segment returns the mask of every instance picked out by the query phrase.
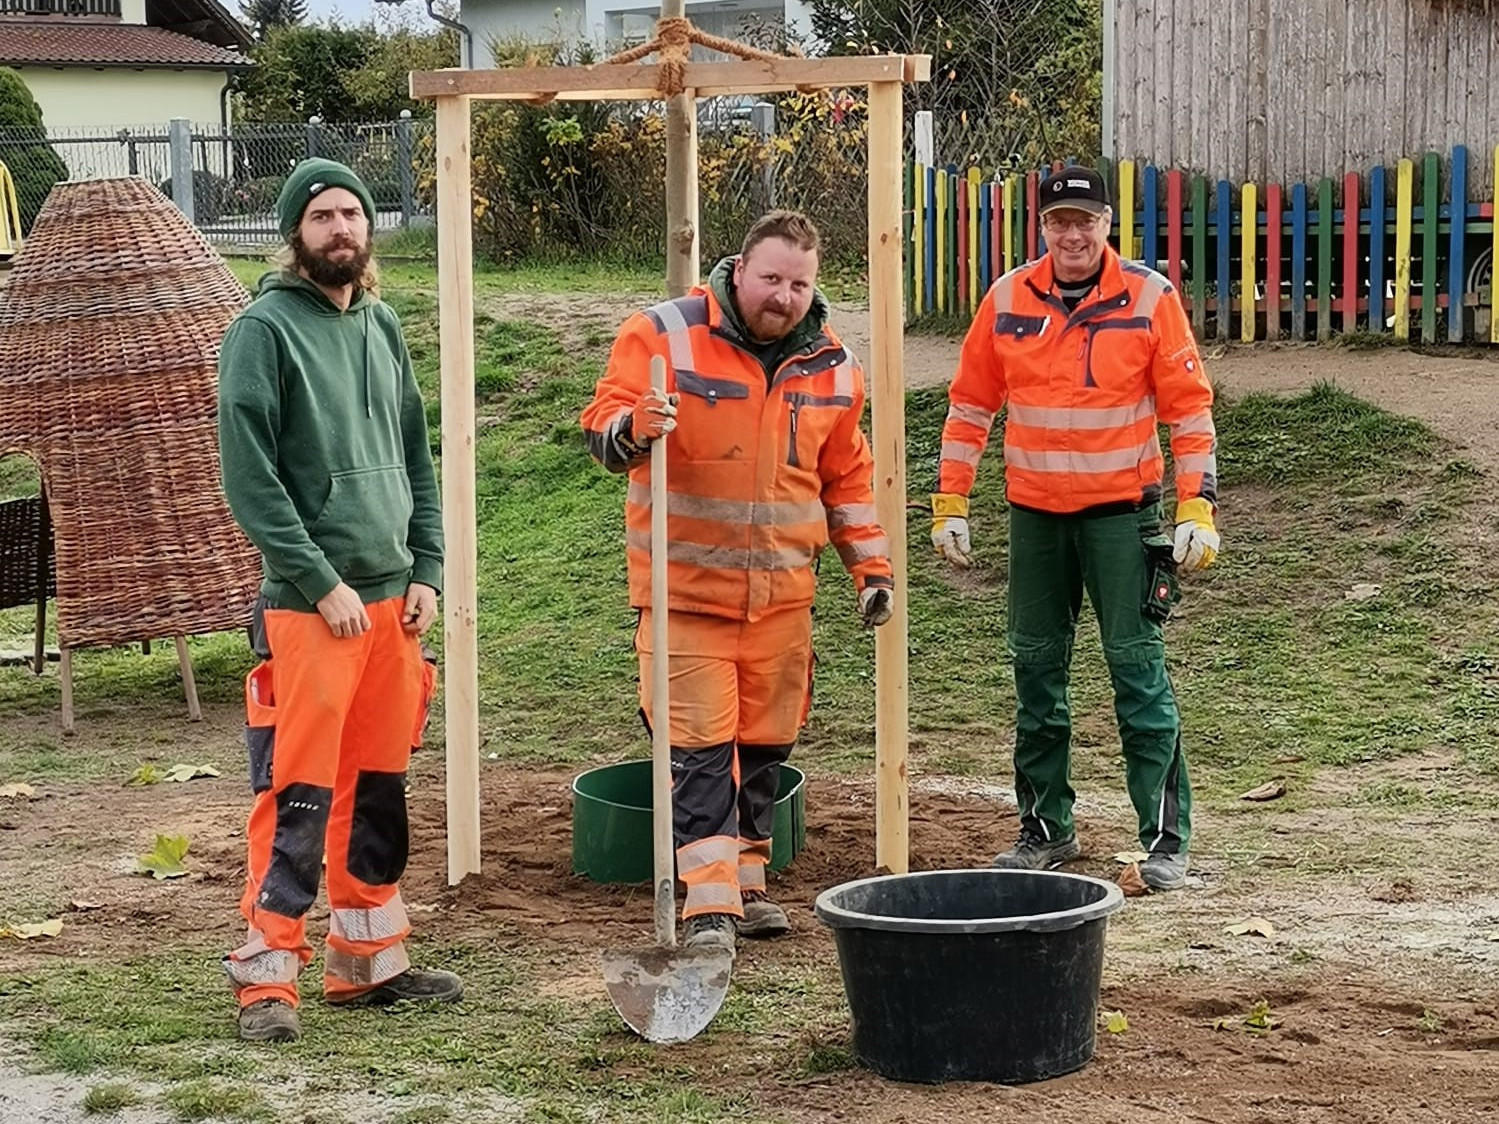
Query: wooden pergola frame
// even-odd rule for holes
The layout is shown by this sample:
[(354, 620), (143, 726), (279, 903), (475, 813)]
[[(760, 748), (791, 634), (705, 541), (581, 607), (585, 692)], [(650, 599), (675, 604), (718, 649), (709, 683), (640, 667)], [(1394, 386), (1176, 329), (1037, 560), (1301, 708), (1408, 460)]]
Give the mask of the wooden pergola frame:
[[(450, 885), (480, 870), (477, 551), (471, 190), (471, 103), (475, 100), (660, 100), (661, 67), (647, 64), (412, 72), (411, 97), (435, 100), (442, 438), (442, 486), (446, 548), (444, 613), (448, 874)], [(876, 632), (876, 865), (903, 874), (909, 867), (907, 753), (908, 725), (908, 650), (902, 255), (903, 83), (929, 80), (930, 56), (889, 55), (686, 63), (682, 83), (688, 97), (781, 92), (811, 88), (868, 87), (868, 234), (871, 353), (868, 358), (877, 517), (889, 536), (897, 593), (893, 618)], [(690, 212), (694, 262), (697, 215)]]

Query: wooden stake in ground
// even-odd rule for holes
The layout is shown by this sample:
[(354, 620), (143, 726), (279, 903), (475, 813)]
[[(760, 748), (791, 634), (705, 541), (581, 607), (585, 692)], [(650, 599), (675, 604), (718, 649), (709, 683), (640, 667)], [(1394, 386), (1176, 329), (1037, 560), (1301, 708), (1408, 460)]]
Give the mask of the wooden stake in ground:
[[(901, 191), (902, 83), (929, 80), (929, 56), (863, 56), (817, 59), (757, 57), (742, 61), (645, 65), (618, 63), (589, 66), (412, 72), (411, 97), (438, 101), (437, 166), (439, 229), (439, 287), (443, 422), (443, 480), (447, 563), (445, 569), (445, 611), (450, 884), (478, 870), (477, 578), (474, 437), (474, 371), (469, 100), (652, 100), (673, 81), (692, 123), (679, 134), (671, 171), (689, 164), (667, 184), (673, 217), (691, 212), (691, 237), (669, 253), (669, 284), (674, 295), (698, 281), (694, 94), (701, 96), (869, 86), (871, 363), (877, 511), (890, 540), (897, 594), (895, 612), (877, 638), (877, 862), (895, 873), (908, 870), (906, 759), (908, 723), (905, 503), (902, 358)], [(726, 44), (732, 51), (751, 51), (742, 45)]]
[(477, 591), (477, 543), (472, 262), (471, 111), (467, 96), (437, 100), (439, 281), (442, 433), (442, 476), (445, 553), (444, 578), (444, 621), (448, 875), (450, 886), (480, 870)]
[(896, 593), (891, 620), (876, 631), (876, 865), (898, 874), (909, 870), (907, 743), (908, 739), (908, 587), (907, 578), (905, 438), (904, 426), (902, 240), (902, 84), (882, 81), (869, 86), (869, 200), (868, 237), (871, 331), (870, 369), (877, 518), (889, 536)]

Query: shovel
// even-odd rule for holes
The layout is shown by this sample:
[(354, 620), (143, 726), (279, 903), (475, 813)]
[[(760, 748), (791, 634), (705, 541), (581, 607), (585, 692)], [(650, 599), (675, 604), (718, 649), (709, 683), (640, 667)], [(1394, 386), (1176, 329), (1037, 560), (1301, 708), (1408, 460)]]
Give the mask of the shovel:
[[(669, 708), (669, 666), (666, 537), (667, 509), (666, 442), (663, 436), (651, 445), (652, 696), (654, 903), (655, 947), (607, 950), (602, 953), (605, 984), (613, 1004), (625, 1023), (648, 1041), (663, 1044), (686, 1042), (704, 1030), (720, 1010), (730, 982), (733, 955), (718, 949), (681, 948), (677, 947)], [(665, 362), (659, 355), (651, 360), (651, 386), (665, 394)]]

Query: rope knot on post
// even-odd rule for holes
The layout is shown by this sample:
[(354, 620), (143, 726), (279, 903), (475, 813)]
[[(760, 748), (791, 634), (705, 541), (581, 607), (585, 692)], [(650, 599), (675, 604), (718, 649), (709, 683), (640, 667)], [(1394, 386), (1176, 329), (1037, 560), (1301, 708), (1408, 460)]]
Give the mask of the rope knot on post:
[[(657, 56), (658, 72), (657, 89), (664, 100), (685, 92), (685, 70), (694, 44), (745, 60), (777, 61), (785, 57), (798, 57), (800, 51), (791, 56), (778, 55), (741, 42), (701, 31), (686, 17), (667, 17), (657, 20), (655, 38), (607, 58), (606, 64), (623, 64), (636, 62), (653, 53)], [(811, 86), (797, 86), (801, 93), (816, 93), (820, 88)]]

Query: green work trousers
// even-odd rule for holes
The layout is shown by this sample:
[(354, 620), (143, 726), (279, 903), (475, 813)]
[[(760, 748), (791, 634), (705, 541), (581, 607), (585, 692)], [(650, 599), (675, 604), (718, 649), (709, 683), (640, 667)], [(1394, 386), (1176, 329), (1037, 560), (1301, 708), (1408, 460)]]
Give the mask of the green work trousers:
[(1144, 612), (1151, 575), (1145, 540), (1161, 535), (1161, 507), (1155, 503), (1135, 513), (1058, 515), (1010, 507), (1008, 639), (1013, 661), (1018, 708), (1015, 754), (1016, 795), (1022, 825), (1048, 839), (1065, 838), (1075, 831), (1072, 812), (1075, 794), (1070, 782), (1070, 718), (1069, 675), (1077, 620), (1085, 589), (1099, 621), (1103, 651), (1110, 673), (1125, 762), (1127, 788), (1138, 818), (1140, 846), (1145, 850), (1170, 854), (1187, 851), (1190, 835), (1190, 786), (1181, 740), (1179, 712), (1166, 669), (1162, 623)]

